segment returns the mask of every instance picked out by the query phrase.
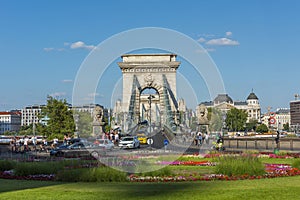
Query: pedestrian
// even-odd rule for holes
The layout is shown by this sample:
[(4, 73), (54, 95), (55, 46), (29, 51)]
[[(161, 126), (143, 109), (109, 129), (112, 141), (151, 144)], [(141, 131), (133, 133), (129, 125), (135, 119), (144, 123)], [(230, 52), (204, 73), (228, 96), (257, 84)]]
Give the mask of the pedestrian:
[(16, 152), (16, 137), (12, 138), (12, 140), (10, 142), (11, 150), (12, 152)]
[(66, 133), (64, 136), (63, 143), (63, 145), (67, 145), (67, 139), (68, 137)]
[(202, 144), (202, 142), (203, 138), (201, 133), (199, 133), (198, 136), (198, 145), (201, 146)]
[(206, 144), (209, 144), (209, 136), (207, 132), (205, 135), (205, 138)]
[(57, 147), (58, 143), (58, 139), (56, 138), (54, 138), (52, 143), (52, 147), (51, 145), (52, 149), (55, 149)]
[(25, 135), (24, 142), (24, 151), (29, 151), (28, 142), (29, 142), (29, 138), (26, 136)]

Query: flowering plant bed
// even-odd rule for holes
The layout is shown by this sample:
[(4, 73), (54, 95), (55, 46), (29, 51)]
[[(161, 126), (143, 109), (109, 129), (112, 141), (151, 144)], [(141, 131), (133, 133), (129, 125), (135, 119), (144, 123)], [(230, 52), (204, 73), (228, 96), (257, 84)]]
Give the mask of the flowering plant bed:
[(139, 176), (135, 174), (130, 175), (127, 179), (131, 182), (173, 182), (194, 181), (204, 181), (225, 180), (236, 180), (257, 179), (270, 178), (283, 177), (300, 175), (300, 170), (296, 168), (292, 168), (291, 166), (284, 164), (266, 164), (266, 170), (268, 172), (264, 175), (256, 176), (255, 175), (251, 176), (246, 174), (245, 175), (237, 176), (230, 176), (219, 174), (209, 174), (200, 176), (196, 174), (191, 174), (186, 176), (182, 175), (178, 176), (167, 176), (163, 177), (155, 176), (157, 177), (145, 176)]
[(209, 161), (159, 161), (161, 162), (157, 162), (157, 164), (164, 165), (177, 165), (192, 166), (212, 166), (216, 164)]
[[(164, 159), (168, 160), (168, 157), (163, 157), (161, 161), (154, 162), (155, 164), (163, 166), (165, 170), (158, 173), (150, 173), (125, 175), (125, 180), (132, 182), (172, 182), (195, 181), (233, 180), (258, 179), (271, 178), (300, 175), (300, 171), (298, 165), (291, 166), (292, 160), (295, 157), (278, 157), (274, 154), (253, 154), (247, 155), (252, 159), (256, 160), (258, 159), (266, 161), (264, 165), (262, 163), (262, 169), (264, 169), (260, 175), (254, 175), (248, 171), (240, 173), (242, 175), (235, 175), (238, 173), (231, 173), (227, 175), (221, 171), (215, 171), (213, 170), (221, 165), (220, 160), (228, 160), (227, 158), (232, 157), (235, 164), (241, 158), (248, 157), (244, 154), (222, 154), (214, 154), (213, 158), (204, 158), (204, 156), (195, 155), (183, 156), (177, 160), (173, 161), (165, 161)], [(47, 181), (52, 180), (58, 180), (57, 178), (59, 173), (55, 172), (51, 172), (48, 170), (54, 168), (51, 166), (58, 166), (59, 162), (55, 163), (45, 163), (48, 167), (47, 172), (34, 170), (32, 171), (33, 168), (38, 169), (42, 168), (42, 165), (29, 165), (31, 170), (29, 172), (33, 174), (33, 171), (36, 171), (34, 175), (15, 173), (15, 165), (10, 164), (7, 168), (12, 170), (6, 170), (0, 171), (0, 178), (11, 179), (36, 180), (43, 180)], [(71, 161), (66, 165), (62, 165), (58, 172), (62, 171), (67, 172), (74, 169), (78, 175), (86, 169), (91, 171), (95, 177), (95, 180), (104, 174), (111, 172), (110, 168), (104, 166), (98, 162), (83, 162)], [(98, 171), (102, 166), (106, 171)], [(27, 162), (23, 163), (25, 172)], [(275, 164), (270, 164), (266, 162), (277, 163)], [(295, 159), (295, 161), (299, 161), (299, 159)], [(283, 162), (285, 164), (277, 164)], [(289, 158), (288, 161), (284, 159)], [(14, 167), (13, 169), (9, 167)]]
[(0, 172), (0, 178), (3, 179), (8, 179), (25, 180), (30, 180), (47, 181), (51, 181), (55, 180), (55, 175), (53, 174), (46, 174), (34, 175), (20, 176), (14, 175), (13, 171), (11, 170), (8, 171)]

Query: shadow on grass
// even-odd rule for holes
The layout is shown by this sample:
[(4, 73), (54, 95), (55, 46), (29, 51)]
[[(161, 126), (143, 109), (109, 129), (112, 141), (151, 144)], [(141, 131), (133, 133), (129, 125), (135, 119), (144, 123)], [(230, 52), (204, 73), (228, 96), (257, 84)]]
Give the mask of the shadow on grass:
[(187, 191), (190, 191), (200, 187), (202, 189), (208, 188), (209, 187), (206, 182), (197, 182), (197, 184), (194, 183), (196, 182), (183, 182), (177, 183), (168, 182), (162, 183), (164, 182), (160, 183), (134, 183), (122, 184), (118, 186), (121, 191), (120, 192), (120, 193), (124, 199), (135, 197), (137, 198), (140, 197), (150, 197), (154, 199), (162, 199), (170, 195), (175, 195), (176, 197), (176, 194), (181, 195), (186, 194)]
[(0, 185), (1, 185), (0, 189), (0, 193), (8, 192), (13, 191), (21, 190), (38, 188), (43, 187), (51, 186), (56, 185), (60, 185), (64, 183), (49, 181), (38, 181), (20, 180), (4, 179), (0, 179)]

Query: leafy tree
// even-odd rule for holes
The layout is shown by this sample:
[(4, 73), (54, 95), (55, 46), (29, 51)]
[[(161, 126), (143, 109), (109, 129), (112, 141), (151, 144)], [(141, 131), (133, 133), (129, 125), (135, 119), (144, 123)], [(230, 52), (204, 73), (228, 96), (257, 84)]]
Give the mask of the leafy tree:
[(290, 129), (289, 123), (285, 123), (287, 124), (283, 124), (283, 130), (285, 131), (289, 131)]
[(208, 108), (207, 111), (208, 109), (208, 114), (207, 116), (210, 123), (209, 128), (211, 132), (218, 131), (222, 130), (223, 123), (222, 122), (222, 113), (219, 109), (213, 108)]
[(259, 124), (261, 125), (257, 126), (256, 131), (257, 132), (261, 133), (268, 132), (269, 129), (268, 129), (267, 125), (263, 124)]
[(64, 134), (73, 134), (75, 130), (75, 125), (73, 117), (73, 112), (69, 108), (67, 103), (65, 99), (64, 100), (60, 100), (56, 99), (51, 96), (47, 96), (47, 104), (43, 109), (42, 107), (42, 112), (40, 116), (38, 116), (42, 118), (47, 116), (49, 118), (45, 132), (50, 138), (55, 137), (59, 137), (57, 138), (62, 139)]
[[(31, 125), (27, 125), (21, 126), (21, 127), (18, 133), (20, 135), (33, 135), (33, 124), (29, 124)], [(47, 127), (44, 125), (40, 123), (38, 123), (34, 126), (36, 126), (35, 133), (37, 135), (39, 135), (46, 136), (50, 134), (47, 134)]]
[(30, 125), (26, 125), (22, 126), (21, 127), (19, 131), (19, 134), (22, 135), (31, 135), (33, 131), (33, 126), (31, 123)]
[(246, 123), (246, 130), (250, 131), (254, 130), (255, 132), (258, 122), (256, 119), (250, 119), (248, 123)]
[(245, 110), (241, 110), (236, 108), (232, 108), (227, 112), (227, 116), (225, 121), (228, 128), (232, 131), (240, 131), (244, 130), (244, 127), (246, 123), (247, 119), (247, 114)]
[(93, 131), (92, 125), (93, 119), (91, 113), (87, 112), (76, 112), (76, 113), (78, 116), (78, 131), (80, 135), (80, 137), (88, 137), (92, 135), (92, 131)]

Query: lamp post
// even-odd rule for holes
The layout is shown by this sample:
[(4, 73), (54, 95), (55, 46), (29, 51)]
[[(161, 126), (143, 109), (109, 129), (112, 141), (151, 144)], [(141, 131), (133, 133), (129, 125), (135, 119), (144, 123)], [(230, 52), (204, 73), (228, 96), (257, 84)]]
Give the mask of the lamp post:
[(152, 99), (156, 97), (155, 96), (150, 94), (148, 98), (149, 108), (149, 118), (150, 130), (149, 131), (151, 136), (152, 128), (152, 124), (151, 119), (152, 121), (151, 117), (152, 118), (151, 114), (153, 112), (151, 111), (152, 109), (151, 105), (152, 107)]
[(74, 116), (75, 124), (75, 138), (79, 138), (78, 131), (78, 126), (79, 118), (79, 114), (75, 114)]

